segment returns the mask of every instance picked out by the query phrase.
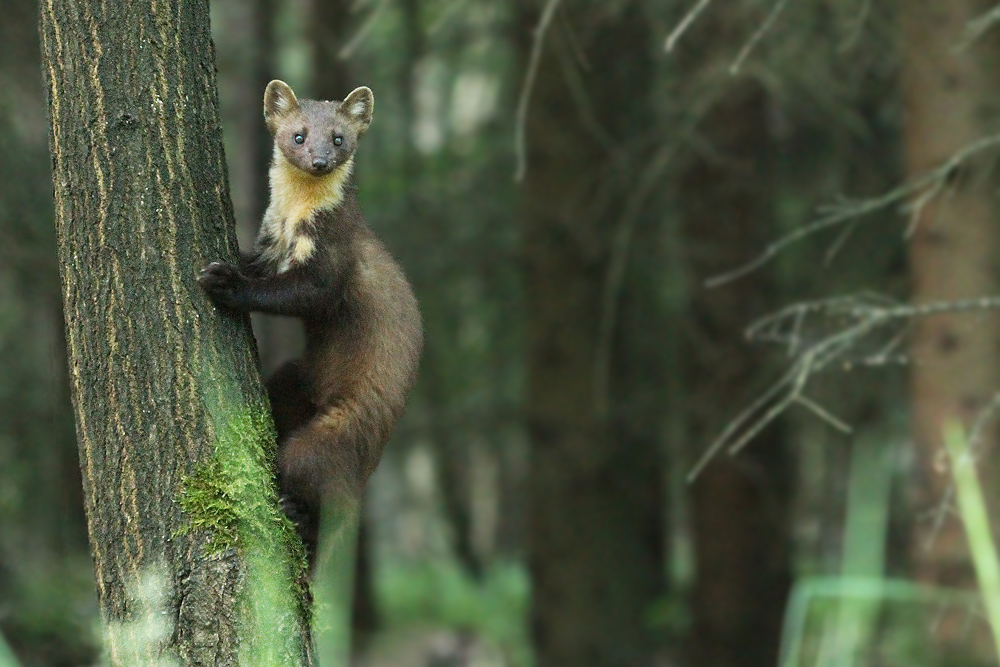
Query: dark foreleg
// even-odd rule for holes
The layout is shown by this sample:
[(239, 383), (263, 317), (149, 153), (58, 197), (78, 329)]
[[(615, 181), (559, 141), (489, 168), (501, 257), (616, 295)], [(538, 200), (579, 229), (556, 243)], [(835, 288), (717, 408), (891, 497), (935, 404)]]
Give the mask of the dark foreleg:
[(213, 262), (201, 270), (198, 281), (216, 304), (236, 310), (247, 312), (259, 312), (303, 318), (314, 317), (319, 310), (328, 306), (331, 294), (316, 284), (302, 270), (291, 270), (278, 274), (263, 276), (250, 274), (227, 262)]

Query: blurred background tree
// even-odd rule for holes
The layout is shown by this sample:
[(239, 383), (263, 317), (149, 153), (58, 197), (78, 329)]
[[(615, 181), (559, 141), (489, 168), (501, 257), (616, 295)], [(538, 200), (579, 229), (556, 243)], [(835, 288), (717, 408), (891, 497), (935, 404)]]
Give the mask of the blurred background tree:
[[(917, 481), (914, 492), (920, 517), (914, 524), (914, 567), (917, 578), (932, 585), (975, 585), (961, 522), (942, 509), (940, 499), (954, 494), (949, 469), (941, 463), (942, 432), (950, 421), (977, 432), (975, 447), (982, 455), (996, 450), (998, 432), (993, 420), (983, 420), (984, 411), (992, 411), (1000, 378), (1000, 316), (992, 311), (972, 314), (943, 314), (923, 319), (914, 329), (911, 353), (922, 361), (912, 371), (912, 407)], [(983, 9), (975, 2), (961, 2), (931, 11), (908, 11), (906, 2), (900, 15), (905, 44), (902, 61), (902, 90), (906, 113), (903, 126), (906, 173), (916, 178), (1000, 130), (1000, 98), (996, 68), (1000, 55), (995, 38), (979, 38), (972, 30)], [(916, 304), (949, 301), (996, 293), (1000, 283), (998, 268), (1000, 200), (996, 183), (996, 152), (967, 159), (946, 176), (947, 196), (918, 200), (910, 218), (910, 259), (913, 299)], [(1000, 470), (993, 456), (980, 456), (988, 503), (994, 512), (1000, 512)], [(942, 615), (941, 639), (955, 646), (971, 643), (960, 612)]]
[(53, 216), (52, 189), (47, 148), (47, 123), (41, 76), (36, 2), (16, 0), (5, 7), (5, 18), (0, 27), (0, 84), (5, 92), (0, 97), (0, 229), (9, 236), (0, 253), (0, 387), (0, 589), (0, 630), (27, 664), (68, 665), (87, 664), (96, 658), (91, 632), (97, 611), (89, 554), (69, 395)]
[[(963, 640), (983, 627), (976, 603), (926, 586), (976, 588), (939, 438), (946, 414), (983, 427), (977, 450), (984, 461), (996, 437), (990, 421), (997, 402), (995, 316), (984, 311), (915, 320), (905, 304), (988, 297), (995, 288), (996, 106), (992, 82), (998, 15), (987, 3), (766, 2), (411, 0), (216, 0), (212, 6), (227, 154), (241, 243), (250, 243), (264, 206), (270, 145), (260, 117), (266, 81), (280, 77), (307, 96), (338, 98), (362, 83), (376, 92), (376, 115), (356, 164), (361, 197), (369, 221), (407, 269), (422, 305), (428, 338), (419, 384), (369, 491), (359, 554), (354, 616), (358, 658), (364, 665), (772, 665), (782, 651), (789, 664), (991, 664), (990, 649)], [(0, 231), (0, 464), (0, 631), (26, 665), (86, 665), (95, 660), (93, 591), (67, 392), (33, 1), (9, 0), (0, 35)], [(265, 373), (298, 352), (297, 326), (260, 318), (255, 323)], [(868, 578), (875, 611), (859, 613), (849, 603), (845, 575)], [(844, 656), (845, 609), (868, 628)], [(1000, 483), (986, 467), (985, 493), (995, 499)], [(968, 158), (936, 173), (951, 157), (971, 148)], [(864, 318), (903, 309), (867, 329)], [(894, 598), (885, 592), (890, 580), (906, 584)], [(960, 622), (936, 623), (944, 607)]]

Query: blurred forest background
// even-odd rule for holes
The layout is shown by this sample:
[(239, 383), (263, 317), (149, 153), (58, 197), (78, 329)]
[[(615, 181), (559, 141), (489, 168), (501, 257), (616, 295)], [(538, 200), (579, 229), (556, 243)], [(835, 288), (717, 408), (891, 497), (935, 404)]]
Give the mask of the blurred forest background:
[[(359, 666), (695, 666), (835, 665), (996, 665), (942, 435), (949, 421), (965, 425), (992, 517), (1000, 513), (1000, 472), (993, 464), (1000, 379), (1000, 223), (995, 163), (1000, 151), (1000, 10), (988, 2), (709, 0), (214, 0), (212, 9), (227, 156), (241, 244), (250, 244), (265, 205), (270, 144), (260, 115), (263, 88), (272, 77), (287, 80), (301, 96), (339, 99), (359, 84), (374, 89), (377, 113), (356, 160), (360, 197), (369, 221), (406, 268), (422, 305), (427, 343), (419, 383), (370, 489), (359, 552), (353, 626)], [(0, 591), (0, 632), (22, 665), (98, 665), (98, 627), (67, 380), (34, 0), (5, 0), (0, 30)], [(298, 325), (264, 318), (254, 321), (265, 373), (298, 352)]]

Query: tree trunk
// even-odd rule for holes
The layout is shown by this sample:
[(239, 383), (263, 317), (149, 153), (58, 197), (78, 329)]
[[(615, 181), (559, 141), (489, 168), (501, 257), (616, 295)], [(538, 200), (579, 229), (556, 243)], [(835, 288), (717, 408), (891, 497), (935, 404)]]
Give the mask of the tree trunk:
[[(916, 455), (915, 513), (922, 518), (914, 523), (913, 555), (917, 578), (928, 584), (975, 587), (964, 532), (945, 492), (951, 483), (949, 467), (941, 464), (944, 453), (942, 432), (952, 420), (970, 428), (1000, 389), (1000, 315), (986, 311), (969, 315), (939, 315), (917, 321), (911, 344), (913, 431)], [(945, 3), (910, 0), (899, 12), (903, 28), (904, 131), (907, 174), (912, 178), (922, 176), (965, 147), (996, 131), (1000, 97), (996, 67), (1000, 60), (995, 37), (988, 34), (965, 48), (957, 49), (970, 22), (989, 7), (973, 0)], [(1000, 284), (997, 266), (1000, 231), (997, 225), (998, 202), (995, 178), (995, 151), (986, 158), (974, 160), (952, 174), (943, 192), (914, 215), (910, 250), (913, 301), (917, 304), (997, 295)], [(982, 457), (978, 463), (993, 516), (1000, 512), (1000, 466)], [(940, 639), (947, 643), (966, 643), (962, 621), (957, 615), (938, 625)], [(980, 436), (976, 451), (993, 452), (998, 442), (994, 418)]]
[(343, 48), (353, 33), (349, 30), (355, 25), (350, 16), (350, 2), (346, 0), (314, 0), (309, 27), (309, 40), (314, 50), (311, 82), (312, 94), (321, 99), (344, 99), (359, 83), (354, 83), (351, 75), (350, 68), (341, 53)]
[[(761, 352), (748, 349), (741, 333), (749, 323), (769, 310), (768, 297), (774, 294), (774, 283), (765, 269), (726, 287), (706, 291), (702, 281), (741, 264), (763, 248), (772, 234), (771, 191), (765, 92), (755, 84), (727, 79), (717, 84), (728, 88), (696, 129), (712, 147), (705, 156), (692, 156), (677, 175), (682, 239), (691, 291), (681, 352), (689, 436), (699, 454), (756, 394), (767, 375)], [(690, 519), (697, 571), (692, 594), (693, 629), (690, 648), (691, 663), (703, 667), (776, 665), (785, 602), (791, 585), (791, 466), (781, 423), (766, 430), (737, 457), (718, 456), (693, 482)]]
[(46, 3), (41, 14), (44, 67), (51, 121), (50, 143), (70, 376), (91, 546), (109, 659), (115, 665), (150, 664), (163, 655), (191, 665), (301, 664), (309, 661), (300, 576), (302, 560), (289, 525), (278, 510), (270, 471), (274, 445), (268, 405), (259, 378), (248, 321), (218, 312), (196, 285), (198, 269), (213, 259), (235, 259), (236, 246), (217, 109), (215, 67), (207, 2), (152, 1), (124, 3)]
[[(661, 474), (657, 442), (641, 435), (647, 426), (636, 423), (623, 427), (615, 392), (630, 382), (617, 363), (617, 340), (605, 340), (604, 331), (621, 332), (604, 299), (612, 258), (613, 239), (635, 180), (630, 166), (641, 164), (638, 137), (649, 125), (648, 101), (642, 95), (652, 81), (648, 23), (635, 1), (610, 5), (563, 3), (545, 35), (526, 120), (527, 172), (523, 187), (522, 229), (526, 307), (527, 380), (526, 415), (530, 439), (528, 545), (533, 592), (531, 618), (535, 654), (539, 667), (620, 667), (652, 664), (656, 641), (648, 622), (649, 607), (664, 594)], [(528, 63), (532, 37), (539, 23), (538, 3), (525, 3), (519, 22), (522, 62)]]

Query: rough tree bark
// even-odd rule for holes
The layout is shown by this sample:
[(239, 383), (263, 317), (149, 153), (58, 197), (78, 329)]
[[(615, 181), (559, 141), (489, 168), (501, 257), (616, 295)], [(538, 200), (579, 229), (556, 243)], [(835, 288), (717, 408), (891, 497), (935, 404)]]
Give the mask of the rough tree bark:
[(41, 4), (43, 59), (50, 114), (50, 134), (57, 231), (72, 392), (92, 554), (110, 664), (152, 664), (166, 655), (190, 665), (302, 664), (309, 661), (296, 541), (277, 507), (269, 470), (274, 438), (247, 320), (219, 313), (197, 288), (196, 273), (209, 260), (235, 257), (236, 246), (217, 107), (214, 57), (206, 1), (154, 0), (117, 3), (48, 1)]
[[(645, 92), (652, 78), (649, 24), (637, 2), (562, 4), (544, 36), (525, 126), (527, 161), (521, 221), (526, 309), (527, 377), (526, 416), (530, 439), (528, 532), (529, 564), (533, 587), (531, 621), (537, 664), (543, 667), (629, 667), (653, 664), (656, 640), (647, 620), (651, 605), (665, 593), (662, 518), (662, 470), (657, 441), (639, 419), (649, 414), (620, 415), (620, 401), (632, 393), (634, 367), (619, 366), (619, 340), (605, 335), (623, 333), (605, 298), (613, 257), (614, 240), (642, 164), (643, 133), (652, 124)], [(539, 34), (539, 2), (524, 2), (518, 23), (523, 63), (531, 62), (532, 34)]]
[[(913, 437), (916, 448), (915, 527), (912, 554), (917, 578), (928, 584), (975, 587), (962, 524), (950, 509), (946, 491), (952, 479), (944, 458), (942, 429), (952, 420), (970, 429), (1000, 389), (1000, 315), (992, 311), (970, 315), (939, 315), (918, 321), (911, 343)], [(943, 164), (950, 156), (1000, 129), (999, 48), (990, 33), (963, 48), (958, 48), (971, 22), (990, 7), (974, 0), (946, 3), (912, 0), (902, 5), (899, 15), (902, 23), (905, 163), (906, 173), (914, 179)], [(916, 304), (996, 295), (1000, 286), (1000, 274), (997, 269), (1000, 229), (997, 225), (996, 152), (983, 159), (975, 159), (953, 173), (943, 192), (914, 215), (910, 248), (912, 300)], [(993, 516), (1000, 510), (999, 468), (993, 455), (981, 458), (979, 465)], [(942, 642), (968, 646), (964, 622), (958, 613), (935, 626)], [(994, 452), (998, 440), (994, 419), (982, 432), (977, 447), (980, 452)]]

